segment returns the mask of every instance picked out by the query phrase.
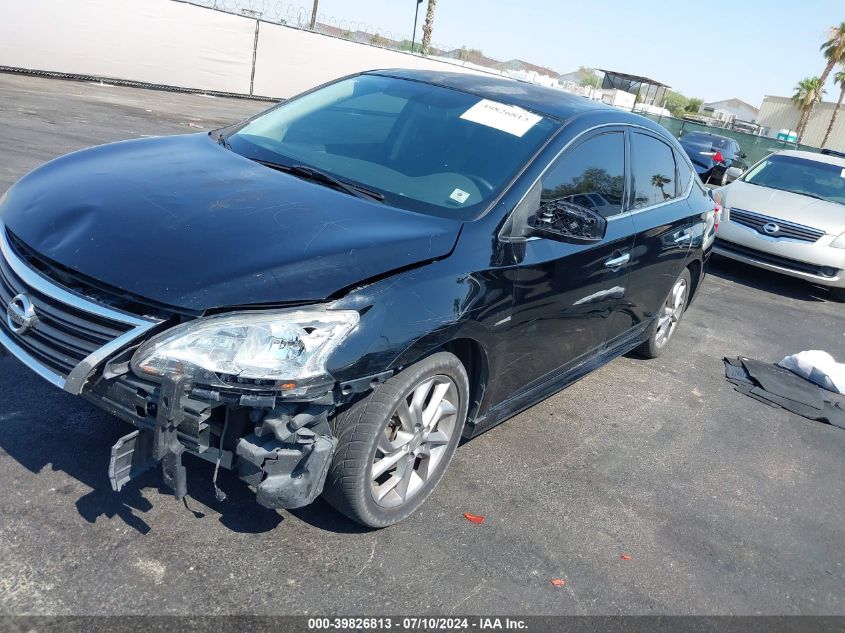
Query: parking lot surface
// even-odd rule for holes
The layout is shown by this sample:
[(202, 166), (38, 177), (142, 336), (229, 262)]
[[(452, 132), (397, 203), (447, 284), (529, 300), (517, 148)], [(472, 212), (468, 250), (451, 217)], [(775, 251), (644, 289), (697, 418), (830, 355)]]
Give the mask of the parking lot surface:
[[(420, 511), (401, 524), (381, 531), (364, 531), (321, 502), (298, 511), (271, 511), (255, 505), (253, 494), (230, 472), (220, 476), (230, 500), (218, 502), (213, 495), (210, 464), (190, 459), (187, 504), (176, 502), (160, 485), (159, 473), (150, 473), (118, 494), (111, 491), (106, 473), (110, 447), (130, 427), (77, 398), (56, 389), (7, 356), (0, 363), (0, 614), (39, 614), (845, 614), (845, 431), (767, 407), (738, 393), (725, 380), (721, 357), (743, 355), (770, 362), (804, 349), (823, 349), (845, 360), (844, 306), (826, 301), (826, 291), (740, 265), (716, 261), (665, 357), (650, 362), (624, 357), (460, 448), (442, 484)], [(202, 132), (265, 109), (268, 103), (0, 74), (0, 192), (45, 160), (90, 145), (148, 135)], [(463, 519), (464, 511), (487, 517), (480, 526)]]

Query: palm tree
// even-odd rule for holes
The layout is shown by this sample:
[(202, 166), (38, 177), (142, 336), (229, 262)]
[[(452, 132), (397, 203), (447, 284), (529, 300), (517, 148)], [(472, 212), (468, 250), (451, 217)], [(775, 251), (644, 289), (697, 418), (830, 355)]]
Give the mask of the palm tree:
[(845, 63), (845, 22), (842, 23), (829, 29), (827, 35), (828, 39), (821, 45), (820, 49), (823, 53), (827, 61), (826, 65), (820, 77), (820, 82), (823, 87), (835, 65)]
[(823, 140), (820, 147), (824, 147), (834, 127), (836, 119), (844, 99), (845, 99), (845, 70), (839, 70), (834, 76), (834, 83), (840, 87), (840, 94), (836, 105), (831, 117), (831, 119)]
[(428, 0), (425, 22), (423, 28), (423, 36), (421, 48), (421, 54), (426, 55), (431, 44), (431, 37), (433, 29), (433, 23), (436, 4), (437, 0)]
[[(834, 26), (828, 29), (826, 41), (821, 45), (820, 49), (827, 61), (822, 73), (819, 78), (819, 84), (822, 90), (816, 92), (815, 100), (810, 103), (804, 125), (806, 126), (810, 119), (816, 104), (821, 101), (824, 86), (831, 72), (836, 65), (845, 63), (845, 22), (841, 22), (838, 26)], [(797, 132), (800, 140), (804, 130), (799, 126)]]
[(820, 100), (820, 94), (824, 92), (821, 85), (819, 77), (808, 77), (798, 82), (795, 87), (795, 93), (792, 98), (793, 103), (798, 107), (801, 112), (797, 128), (797, 142), (800, 143), (813, 106), (818, 98)]
[(651, 177), (651, 184), (652, 186), (660, 189), (663, 196), (664, 200), (670, 199), (672, 196), (665, 191), (665, 186), (671, 183), (673, 180), (664, 175), (656, 174)]

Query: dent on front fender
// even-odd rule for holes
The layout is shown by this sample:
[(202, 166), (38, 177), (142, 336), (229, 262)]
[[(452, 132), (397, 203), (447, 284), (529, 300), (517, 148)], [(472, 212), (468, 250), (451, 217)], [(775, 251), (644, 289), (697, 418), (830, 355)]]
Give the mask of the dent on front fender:
[(485, 344), (491, 343), (491, 328), (484, 325), (495, 323), (510, 314), (512, 291), (495, 283), (495, 277), (486, 277), (484, 273), (457, 272), (445, 262), (438, 262), (425, 268), (410, 271), (354, 291), (336, 303), (337, 308), (360, 310), (362, 316), (357, 329), (337, 350), (329, 362), (329, 371), (340, 381), (406, 366), (452, 340), (463, 338), (474, 338)]

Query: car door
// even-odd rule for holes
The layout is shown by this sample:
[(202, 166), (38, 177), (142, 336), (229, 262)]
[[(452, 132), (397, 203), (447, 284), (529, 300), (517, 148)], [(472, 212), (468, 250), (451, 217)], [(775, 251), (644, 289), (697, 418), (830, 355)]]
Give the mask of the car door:
[(701, 212), (695, 212), (687, 201), (693, 183), (691, 168), (683, 157), (657, 134), (642, 130), (629, 133), (630, 179), (629, 203), (636, 233), (630, 269), (629, 298), (634, 316), (640, 322), (650, 319), (663, 304), (669, 292), (685, 265), (692, 241), (697, 229), (696, 224), (702, 221)]
[(515, 277), (509, 357), (513, 359), (507, 378), (511, 392), (547, 379), (562, 367), (574, 364), (597, 349), (607, 340), (631, 327), (630, 317), (623, 311), (633, 242), (633, 222), (625, 212), (625, 178), (626, 148), (623, 128), (595, 133), (579, 142), (557, 158), (541, 176), (540, 206), (559, 200), (603, 215), (607, 221), (606, 236), (598, 242), (575, 243), (545, 238), (528, 238)]

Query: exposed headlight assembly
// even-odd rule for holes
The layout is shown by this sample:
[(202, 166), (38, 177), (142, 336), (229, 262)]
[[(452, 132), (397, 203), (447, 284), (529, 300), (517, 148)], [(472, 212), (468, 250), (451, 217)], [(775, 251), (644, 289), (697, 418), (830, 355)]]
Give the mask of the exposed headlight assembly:
[(152, 339), (138, 349), (131, 361), (132, 371), (140, 376), (155, 379), (167, 375), (188, 377), (193, 383), (218, 387), (279, 390), (291, 395), (301, 395), (311, 386), (332, 380), (324, 366), (328, 357), (355, 327), (360, 319), (356, 311), (337, 311), (320, 308), (267, 312), (243, 312), (203, 318), (175, 327)]

